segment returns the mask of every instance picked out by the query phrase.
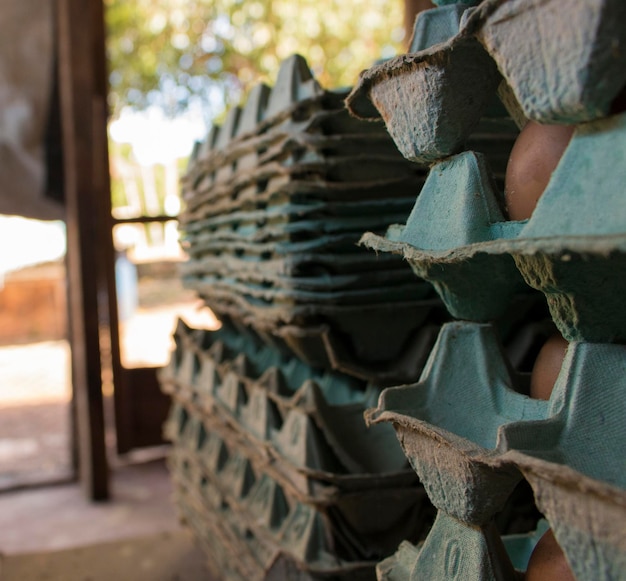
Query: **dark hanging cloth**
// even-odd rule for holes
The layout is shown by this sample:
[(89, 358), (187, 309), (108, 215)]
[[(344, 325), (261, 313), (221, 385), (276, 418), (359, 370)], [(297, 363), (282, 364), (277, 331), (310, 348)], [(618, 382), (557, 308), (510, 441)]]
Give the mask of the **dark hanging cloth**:
[(54, 79), (54, 22), (53, 3), (48, 0), (3, 0), (0, 12), (0, 214), (16, 215), (45, 220), (63, 219), (61, 146), (58, 101)]

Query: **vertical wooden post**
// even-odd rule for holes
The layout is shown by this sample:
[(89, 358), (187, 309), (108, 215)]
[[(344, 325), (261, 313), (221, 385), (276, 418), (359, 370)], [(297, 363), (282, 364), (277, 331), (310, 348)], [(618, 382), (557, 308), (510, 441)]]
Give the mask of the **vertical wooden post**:
[(64, 161), (69, 297), (70, 332), (72, 352), (73, 395), (76, 407), (80, 478), (88, 499), (103, 500), (109, 498), (109, 473), (106, 455), (99, 332), (106, 318), (107, 290), (106, 278), (100, 258), (104, 226), (107, 222), (102, 215), (102, 198), (110, 195), (109, 188), (106, 122), (106, 81), (102, 64), (104, 60), (104, 32), (101, 0), (57, 0), (57, 23), (60, 100)]

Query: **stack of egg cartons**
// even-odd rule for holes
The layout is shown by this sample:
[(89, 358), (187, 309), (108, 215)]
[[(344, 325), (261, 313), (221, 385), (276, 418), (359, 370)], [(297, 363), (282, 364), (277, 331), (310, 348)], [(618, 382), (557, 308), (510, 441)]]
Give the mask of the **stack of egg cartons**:
[(382, 125), (363, 122), (351, 117), (342, 103), (347, 93), (321, 90), (302, 57), (295, 56), (283, 62), (273, 89), (260, 85), (253, 90), (243, 110), (233, 107), (221, 128), (215, 128), (195, 152), (182, 188), (185, 208), (179, 219), (189, 259), (182, 272), (185, 286), (196, 290), (214, 312), (246, 323), (316, 367), (332, 367), (368, 378), (372, 369), (378, 372), (402, 356), (413, 363), (433, 333), (423, 334), (423, 323), (429, 318), (439, 322), (443, 311), (430, 285), (416, 278), (401, 257), (374, 254), (356, 244), (364, 231), (384, 232), (388, 225), (406, 218), (424, 181), (426, 167), (408, 162), (401, 156)]
[(429, 284), (417, 279), (402, 257), (376, 255), (356, 244), (368, 228), (383, 233), (388, 225), (406, 217), (424, 181), (426, 170), (403, 159), (383, 126), (357, 121), (344, 108), (346, 92), (323, 92), (300, 56), (283, 62), (274, 88), (256, 87), (243, 110), (235, 109), (194, 153), (183, 187), (185, 210), (179, 219), (189, 260), (183, 267), (183, 279), (217, 314), (223, 326), (216, 332), (193, 330), (180, 323), (170, 364), (159, 373), (162, 387), (174, 400), (165, 435), (174, 442), (170, 462), (178, 509), (204, 547), (213, 571), (223, 579), (374, 579), (376, 562), (392, 553), (401, 539), (422, 539), (434, 517), (433, 509), (388, 425), (369, 431), (362, 415), (378, 398), (382, 384), (417, 378), (447, 313)]
[[(171, 469), (178, 508), (205, 548), (214, 571), (224, 579), (374, 579), (376, 563), (391, 554), (403, 539), (416, 543), (425, 536), (435, 514), (389, 425), (367, 428), (362, 414), (377, 401), (383, 386), (417, 379), (448, 313), (431, 285), (416, 277), (404, 257), (386, 253), (377, 254), (357, 244), (364, 231), (382, 234), (390, 224), (406, 219), (425, 180), (427, 167), (403, 159), (383, 125), (353, 119), (342, 104), (347, 92), (326, 92), (317, 85), (304, 61), (296, 56), (283, 63), (274, 88), (256, 87), (243, 110), (235, 109), (195, 152), (182, 188), (186, 206), (180, 222), (189, 259), (183, 268), (183, 278), (221, 318), (222, 328), (210, 333), (179, 325), (171, 364), (161, 372), (162, 387), (175, 401), (165, 430), (172, 441)], [(495, 112), (496, 120), (482, 119), (470, 139), (490, 155), (502, 175), (515, 133)], [(504, 337), (516, 326), (527, 305), (499, 326)]]
[[(418, 274), (432, 283), (457, 321), (445, 324), (418, 383), (386, 389), (369, 417), (371, 423), (391, 422), (412, 465), (439, 513), (424, 544), (402, 543), (396, 553), (377, 567), (379, 580), (423, 579), (576, 579), (586, 581), (626, 579), (626, 397), (626, 312), (623, 301), (626, 236), (626, 120), (622, 98), (626, 80), (626, 5), (618, 0), (486, 0), (436, 8), (421, 15), (422, 28), (449, 29), (444, 38), (420, 51), (367, 70), (347, 102), (360, 116), (372, 115), (372, 104), (377, 108), (406, 158), (434, 163), (407, 223), (390, 228), (385, 236), (365, 235), (366, 246), (406, 257)], [(540, 351), (527, 384), (512, 371), (493, 323), (523, 286), (542, 292), (558, 332)], [(459, 148), (496, 89), (522, 128), (507, 170), (505, 207), (482, 154)], [(535, 533), (515, 538), (500, 537), (493, 521), (520, 480), (530, 482), (537, 506), (545, 518)]]
[(390, 425), (368, 430), (363, 420), (364, 410), (375, 402), (380, 390), (342, 374), (313, 369), (298, 359), (267, 345), (249, 328), (234, 325), (227, 317), (218, 331), (194, 331), (180, 322), (175, 336), (176, 347), (169, 365), (160, 371), (162, 389), (173, 396), (174, 403), (164, 431), (174, 444), (170, 460), (176, 503), (182, 518), (192, 529), (207, 554), (209, 567), (222, 579), (373, 579), (376, 562), (391, 553), (406, 536), (416, 541), (424, 535), (433, 519), (432, 507), (400, 449)]

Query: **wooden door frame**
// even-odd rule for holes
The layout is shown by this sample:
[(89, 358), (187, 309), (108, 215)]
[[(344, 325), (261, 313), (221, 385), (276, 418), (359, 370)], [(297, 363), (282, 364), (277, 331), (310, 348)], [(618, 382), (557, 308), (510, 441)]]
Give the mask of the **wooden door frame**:
[(107, 101), (103, 7), (101, 0), (56, 0), (56, 30), (65, 200), (67, 232), (68, 306), (72, 367), (72, 390), (79, 477), (88, 500), (105, 500), (109, 498), (109, 469), (106, 452), (104, 411), (102, 385), (101, 336), (110, 326), (110, 284), (110, 270), (107, 266), (112, 246), (105, 241), (110, 213), (105, 210), (106, 200), (110, 205), (110, 192), (107, 135)]

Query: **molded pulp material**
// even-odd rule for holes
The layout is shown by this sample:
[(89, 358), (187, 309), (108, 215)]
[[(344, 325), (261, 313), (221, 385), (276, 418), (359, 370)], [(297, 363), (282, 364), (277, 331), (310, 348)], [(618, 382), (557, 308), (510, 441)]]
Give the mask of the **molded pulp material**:
[[(520, 279), (511, 267), (511, 256), (527, 284), (544, 292), (553, 318), (563, 336), (570, 341), (624, 341), (626, 324), (620, 298), (626, 290), (620, 267), (626, 242), (626, 221), (620, 195), (625, 179), (626, 113), (578, 126), (531, 218), (523, 222), (502, 222), (498, 199), (481, 156), (472, 152), (466, 152), (435, 165), (405, 226), (392, 226), (384, 239), (372, 234), (365, 234), (361, 242), (372, 248), (402, 254), (419, 274), (433, 283), (452, 313), (459, 317), (476, 320), (487, 320), (496, 316), (519, 287)], [(614, 291), (610, 293), (597, 293), (599, 286), (609, 284)], [(489, 286), (481, 282), (490, 276)]]
[[(469, 320), (490, 321), (505, 313), (514, 296), (524, 291), (525, 285), (510, 255), (493, 255), (477, 252), (469, 256), (461, 255), (457, 249), (490, 239), (505, 229), (499, 202), (482, 154), (465, 152), (434, 165), (405, 226), (392, 226), (387, 232), (386, 239), (370, 233), (364, 235), (360, 242), (374, 249), (401, 253), (418, 275), (432, 283), (453, 316)], [(490, 284), (483, 282), (488, 278)], [(493, 224), (501, 225), (496, 229)]]
[(178, 507), (186, 521), (194, 528), (220, 575), (235, 579), (272, 579), (272, 575), (289, 574), (289, 579), (373, 579), (375, 561), (391, 553), (404, 537), (417, 541), (432, 520), (432, 508), (422, 487), (418, 487), (413, 473), (404, 469), (407, 460), (394, 442), (393, 431), (366, 429), (362, 410), (374, 400), (378, 391), (346, 376), (315, 371), (297, 360), (266, 346), (249, 330), (239, 330), (228, 321), (216, 332), (197, 332), (179, 323), (175, 339), (176, 349), (168, 366), (159, 373), (163, 390), (173, 395), (174, 402), (163, 432), (175, 443), (170, 460)]
[(575, 123), (597, 119), (608, 115), (613, 101), (626, 84), (626, 29), (623, 24), (626, 19), (626, 5), (620, 0), (547, 0), (532, 3), (525, 0), (485, 0), (473, 13), (467, 26), (476, 28), (476, 35), (494, 60), (508, 83), (527, 117), (543, 123)]
[[(392, 223), (405, 219), (423, 183), (426, 169), (404, 160), (383, 128), (354, 119), (343, 107), (344, 93), (321, 90), (302, 58), (296, 55), (282, 64), (274, 89), (262, 86), (254, 91), (243, 110), (233, 109), (221, 128), (214, 128), (193, 156), (182, 188), (186, 207), (180, 218), (183, 244), (191, 259), (182, 269), (184, 285), (197, 291), (211, 309), (222, 315), (250, 323), (264, 336), (277, 335), (273, 342), (289, 347), (312, 364), (352, 372), (366, 379), (382, 377), (385, 382), (402, 381), (415, 372), (416, 363), (395, 371), (391, 362), (417, 354), (416, 361), (422, 364), (429, 345), (424, 336), (417, 338), (420, 326), (432, 312), (434, 325), (441, 317), (429, 286), (412, 275), (410, 268), (398, 257), (378, 257), (355, 246), (364, 229), (381, 233)], [(363, 314), (357, 321), (356, 310)]]
[[(418, 14), (412, 46), (422, 50), (397, 57), (361, 73), (358, 83), (346, 100), (349, 110), (356, 116), (367, 119), (382, 117), (389, 132), (401, 153), (409, 160), (429, 163), (460, 152), (485, 111), (489, 100), (494, 96), (500, 80), (494, 63), (476, 39), (459, 27), (461, 11), (456, 7), (445, 6)], [(449, 40), (430, 45), (446, 36)]]
[(336, 374), (314, 371), (295, 359), (284, 356), (269, 347), (256, 345), (233, 359), (214, 359), (209, 353), (224, 353), (225, 349), (216, 349), (216, 342), (208, 350), (192, 340), (179, 325), (178, 347), (169, 366), (159, 374), (164, 390), (179, 394), (181, 399), (209, 411), (217, 409), (227, 421), (250, 433), (251, 438), (271, 447), (278, 456), (285, 456), (296, 465), (316, 470), (331, 469), (337, 460), (325, 460), (320, 450), (330, 447), (343, 465), (342, 471), (354, 473), (383, 473), (403, 470), (407, 462), (394, 440), (393, 431), (386, 427), (368, 431), (362, 417), (364, 411), (377, 396), (378, 390), (366, 386), (360, 381)]
[[(466, 323), (451, 323), (443, 327), (438, 342), (418, 384), (388, 389), (381, 394), (378, 410), (369, 413), (371, 421), (392, 421), (403, 447), (432, 501), (441, 512), (470, 525), (484, 525), (501, 506), (521, 471), (533, 487), (538, 507), (545, 515), (575, 575), (583, 581), (626, 578), (626, 538), (623, 527), (626, 505), (626, 465), (623, 457), (613, 452), (623, 449), (626, 437), (622, 419), (626, 411), (621, 403), (626, 362), (626, 347), (619, 345), (571, 343), (549, 401), (533, 400), (511, 390), (511, 377), (499, 353), (499, 349), (490, 327)], [(445, 520), (445, 525), (436, 523), (431, 535), (452, 539), (466, 538), (460, 524)], [(427, 541), (422, 551), (432, 546), (433, 555), (422, 553), (415, 570), (425, 576), (441, 544)], [(483, 579), (501, 578), (480, 570), (469, 577)], [(481, 416), (466, 416), (468, 399)], [(392, 569), (400, 567), (403, 557), (386, 563)], [(594, 385), (603, 385), (602, 393), (589, 388)], [(475, 547), (466, 549), (473, 556), (479, 550)]]
[[(432, 568), (420, 560), (422, 545), (416, 546), (404, 541), (399, 547), (395, 554), (380, 562), (377, 566), (377, 578), (381, 581), (402, 581), (424, 579), (426, 570), (430, 569), (435, 579), (441, 576), (441, 571), (445, 571), (452, 579), (455, 572), (458, 577), (464, 574), (469, 576), (463, 578), (475, 578), (476, 570), (485, 570), (484, 566), (474, 563), (468, 566), (468, 562), (463, 562), (464, 558), (469, 558), (470, 562), (477, 556), (484, 553), (480, 550), (468, 554), (470, 547), (465, 542), (457, 543), (449, 537), (437, 539), (446, 547), (442, 561)], [(538, 529), (532, 533), (503, 536), (502, 542), (512, 565), (519, 574), (523, 574), (534, 547), (549, 526), (547, 521), (543, 520), (538, 523)], [(511, 568), (507, 566), (506, 571), (502, 571), (508, 579), (512, 578)], [(501, 560), (502, 556), (502, 547), (498, 545), (496, 554)], [(502, 569), (499, 565), (494, 562), (494, 569)], [(493, 570), (490, 574), (495, 577)]]
[[(623, 524), (626, 513), (626, 460), (621, 452), (626, 447), (626, 431), (623, 420), (626, 408), (622, 395), (624, 388), (624, 370), (626, 366), (626, 347), (619, 345), (571, 343), (552, 395), (552, 406), (560, 401), (560, 409), (547, 420), (520, 425), (514, 423), (503, 426), (503, 437), (507, 448), (520, 451), (509, 454), (509, 459), (521, 469), (533, 488), (539, 509), (543, 511), (577, 578), (583, 581), (594, 579), (626, 579), (626, 535)], [(600, 391), (591, 386), (602, 386)]]
[[(516, 420), (545, 419), (549, 410), (547, 402), (532, 399), (513, 390), (514, 381), (492, 326), (467, 323), (449, 323), (443, 326), (430, 358), (418, 383), (384, 390), (376, 410), (368, 412), (369, 422), (391, 421), (408, 458), (437, 508), (468, 524), (483, 526), (500, 510), (521, 476), (515, 468), (494, 462), (503, 453), (500, 426)], [(470, 407), (480, 412), (480, 417), (466, 415), (462, 412)]]

